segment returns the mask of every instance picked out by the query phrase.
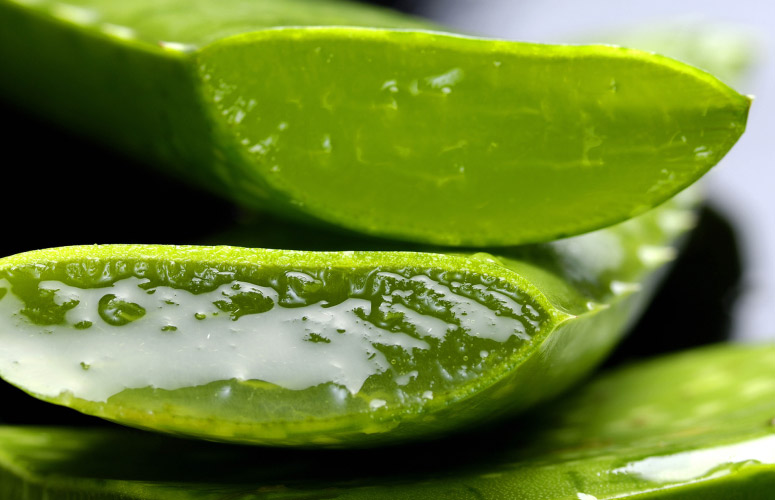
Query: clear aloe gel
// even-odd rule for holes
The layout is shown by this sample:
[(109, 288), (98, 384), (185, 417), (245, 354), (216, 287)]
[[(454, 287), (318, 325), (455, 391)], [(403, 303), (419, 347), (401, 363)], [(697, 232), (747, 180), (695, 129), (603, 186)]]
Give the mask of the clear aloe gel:
[(698, 179), (724, 156), (744, 130), (750, 101), (705, 72), (659, 55), (610, 46), (556, 46), (481, 39), (432, 31), (421, 21), (354, 4), (317, 0), (144, 1), (77, 0), (67, 3), (1, 1), (0, 6), (0, 65), (15, 78), (0, 80), (0, 95), (186, 179), (207, 186), (244, 205), (273, 211), (283, 216), (314, 221), (399, 240), (448, 245), (499, 246), (552, 240), (617, 223), (654, 207)]
[(69, 247), (25, 253), (0, 260), (0, 376), (39, 398), (132, 426), (216, 440), (256, 444), (342, 447), (365, 446), (427, 437), (518, 411), (557, 394), (591, 369), (619, 339), (649, 293), (661, 268), (675, 256), (675, 241), (692, 223), (691, 201), (686, 197), (626, 223), (568, 240), (507, 250), (496, 256), (487, 253), (453, 254), (390, 251), (328, 252), (250, 249), (231, 247), (170, 247), (146, 245), (116, 245)]
[(119, 429), (0, 427), (0, 498), (82, 498), (90, 500), (137, 500), (308, 499), (329, 498), (356, 500), (457, 498), (463, 500), (499, 500), (504, 498), (589, 500), (630, 499), (634, 500), (768, 498), (775, 484), (775, 437), (771, 420), (775, 412), (775, 349), (772, 345), (756, 346), (723, 345), (658, 358), (599, 375), (563, 399), (544, 407), (533, 418), (511, 421), (506, 425), (481, 429), (479, 433), (420, 446), (344, 452), (321, 451), (261, 450), (171, 439), (162, 436)]

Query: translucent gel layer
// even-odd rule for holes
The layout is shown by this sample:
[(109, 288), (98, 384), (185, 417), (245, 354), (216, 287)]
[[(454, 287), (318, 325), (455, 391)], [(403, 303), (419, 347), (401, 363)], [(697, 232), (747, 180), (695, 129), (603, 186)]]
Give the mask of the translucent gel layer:
[[(40, 397), (56, 398), (64, 393), (86, 401), (103, 402), (127, 389), (151, 388), (171, 391), (225, 381), (269, 383), (257, 387), (302, 391), (328, 385), (328, 402), (335, 407), (358, 395), (371, 411), (413, 398), (418, 402), (434, 398), (434, 392), (457, 386), (526, 345), (546, 318), (521, 293), (494, 279), (466, 274), (414, 269), (254, 271), (253, 283), (238, 278), (246, 271), (198, 268), (199, 279), (183, 284), (178, 278), (188, 272), (173, 263), (150, 266), (144, 263), (103, 264), (101, 269), (92, 263), (62, 265), (52, 270), (16, 269), (0, 281), (0, 324), (0, 375)], [(232, 395), (232, 385), (222, 385), (217, 396), (227, 399)], [(91, 278), (83, 277), (87, 267)]]

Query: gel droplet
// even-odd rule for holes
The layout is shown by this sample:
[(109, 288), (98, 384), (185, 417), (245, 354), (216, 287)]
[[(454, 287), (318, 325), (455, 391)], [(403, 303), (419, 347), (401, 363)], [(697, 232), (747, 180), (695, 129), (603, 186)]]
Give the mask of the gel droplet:
[(107, 323), (114, 326), (123, 326), (144, 316), (146, 312), (144, 308), (137, 304), (125, 301), (112, 294), (109, 294), (102, 297), (99, 301), (98, 312), (101, 318)]

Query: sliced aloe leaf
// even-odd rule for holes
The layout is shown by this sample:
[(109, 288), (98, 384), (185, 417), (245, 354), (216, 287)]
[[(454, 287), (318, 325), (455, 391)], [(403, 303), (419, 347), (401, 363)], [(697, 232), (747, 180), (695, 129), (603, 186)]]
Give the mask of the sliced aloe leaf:
[(546, 241), (607, 226), (648, 210), (696, 180), (723, 157), (744, 130), (749, 101), (707, 73), (655, 54), (608, 46), (555, 46), (480, 39), (423, 30), (419, 21), (340, 2), (228, 0), (213, 4), (175, 0), (138, 1), (12, 2), (0, 0), (0, 66), (15, 77), (0, 81), (0, 92), (59, 121), (205, 185), (247, 205), (266, 208), (286, 216), (318, 220), (375, 235), (439, 244), (482, 246)]
[(0, 376), (36, 397), (129, 425), (224, 441), (307, 446), (362, 446), (427, 436), (517, 411), (556, 394), (594, 367), (620, 337), (651, 290), (657, 271), (675, 256), (674, 240), (693, 222), (689, 196), (617, 226), (564, 241), (505, 250), (500, 254), (448, 254), (413, 252), (324, 252), (212, 247), (174, 247), (135, 245), (82, 246), (37, 251), (0, 259)]
[(475, 435), (419, 447), (345, 452), (298, 452), (250, 449), (184, 441), (117, 429), (75, 429), (0, 427), (0, 498), (28, 498), (108, 500), (118, 499), (241, 500), (303, 498), (372, 499), (422, 499), (498, 500), (503, 498), (577, 500), (626, 498), (649, 499), (766, 499), (775, 487), (775, 346), (718, 346), (649, 361), (600, 376), (563, 401), (547, 407), (531, 421), (518, 421)]

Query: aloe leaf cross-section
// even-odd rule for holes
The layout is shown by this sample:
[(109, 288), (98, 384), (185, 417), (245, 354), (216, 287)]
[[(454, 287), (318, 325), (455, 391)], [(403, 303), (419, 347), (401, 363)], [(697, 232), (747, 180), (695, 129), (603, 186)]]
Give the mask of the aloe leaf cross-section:
[(750, 100), (701, 70), (655, 54), (609, 46), (558, 46), (483, 39), (440, 32), (422, 21), (354, 4), (329, 1), (222, 0), (218, 2), (167, 0), (28, 2), (1, 0), (0, 5), (0, 66), (9, 78), (0, 78), (0, 96), (189, 180), (215, 190), (244, 205), (379, 236), (424, 243), (473, 246), (507, 245), (547, 241), (604, 227), (642, 213), (694, 182), (724, 156), (744, 130)]
[(221, 441), (284, 446), (358, 447), (425, 438), (516, 412), (556, 395), (592, 369), (621, 337), (652, 290), (656, 277), (675, 254), (676, 239), (692, 224), (693, 214), (687, 196), (622, 224), (563, 241), (504, 250), (499, 255), (360, 251), (324, 252), (215, 247), (120, 245), (65, 247), (26, 253), (0, 259), (0, 377), (39, 398), (132, 426)]
[(775, 346), (736, 346), (726, 345), (673, 355), (633, 365), (596, 378), (563, 401), (546, 406), (533, 420), (519, 420), (467, 437), (436, 442), (434, 446), (398, 447), (366, 451), (297, 453), (216, 446), (211, 443), (193, 443), (119, 429), (0, 427), (0, 498), (112, 500), (221, 500), (235, 497), (244, 500), (318, 499), (361, 500), (433, 500), (446, 497), (462, 500), (500, 500), (506, 498), (533, 500), (690, 500), (769, 499), (775, 486)]

